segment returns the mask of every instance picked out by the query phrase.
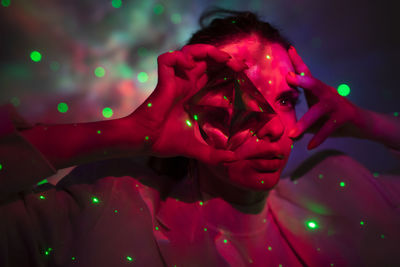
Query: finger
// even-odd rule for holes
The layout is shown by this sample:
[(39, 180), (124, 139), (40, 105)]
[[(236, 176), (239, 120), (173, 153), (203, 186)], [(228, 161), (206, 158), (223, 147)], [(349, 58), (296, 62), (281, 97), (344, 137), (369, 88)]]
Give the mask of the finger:
[(293, 72), (289, 72), (286, 76), (286, 80), (288, 84), (296, 87), (300, 87), (306, 90), (311, 91), (314, 95), (318, 96), (322, 94), (322, 90), (324, 86), (327, 86), (317, 79), (311, 76), (305, 76), (297, 75)]
[(249, 67), (243, 62), (233, 58), (227, 53), (219, 49), (214, 46), (205, 44), (195, 44), (193, 45), (188, 45), (182, 48), (182, 52), (190, 55), (196, 60), (204, 60), (210, 58), (219, 63), (224, 63), (230, 68), (236, 72), (243, 71)]
[(167, 80), (175, 75), (174, 70), (175, 67), (183, 67), (181, 68), (191, 69), (195, 67), (195, 63), (191, 58), (186, 56), (185, 54), (180, 51), (175, 51), (171, 53), (172, 52), (165, 53), (163, 54), (158, 57), (159, 72), (158, 74), (161, 80), (165, 79)]
[(209, 145), (198, 142), (196, 145), (192, 146), (190, 150), (188, 151), (187, 152), (187, 156), (197, 159), (205, 163), (212, 165), (217, 165), (224, 162), (232, 162), (237, 160), (238, 159), (235, 153), (235, 152), (227, 150), (220, 149), (216, 149)]
[(328, 120), (312, 139), (309, 143), (307, 147), (308, 150), (310, 150), (318, 146), (324, 142), (332, 133), (340, 127), (341, 123), (339, 122), (335, 119), (332, 119)]
[(299, 74), (303, 73), (304, 76), (311, 76), (311, 73), (309, 69), (298, 54), (296, 50), (293, 46), (291, 46), (288, 51), (289, 56), (296, 71)]
[(295, 138), (299, 136), (305, 132), (308, 129), (324, 115), (326, 114), (328, 110), (326, 106), (321, 104), (317, 104), (312, 106), (311, 107), (296, 124), (289, 132), (288, 136), (291, 138)]
[(206, 44), (192, 44), (194, 45), (189, 45), (185, 46), (182, 48), (182, 52), (186, 54), (190, 54), (194, 59), (203, 60), (207, 58), (211, 58), (217, 62), (222, 63), (227, 62), (231, 57), (229, 54), (223, 51), (218, 49), (214, 46)]

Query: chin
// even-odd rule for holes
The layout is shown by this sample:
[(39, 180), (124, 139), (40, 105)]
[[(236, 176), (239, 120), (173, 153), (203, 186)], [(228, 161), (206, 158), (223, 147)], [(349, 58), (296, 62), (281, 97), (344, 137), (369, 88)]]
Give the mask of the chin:
[(225, 170), (228, 174), (229, 183), (238, 187), (244, 188), (256, 191), (266, 191), (271, 189), (276, 186), (279, 181), (282, 170), (283, 170), (284, 164), (276, 170), (266, 170), (258, 169), (253, 166), (249, 160), (241, 160), (232, 163), (228, 163), (224, 164)]

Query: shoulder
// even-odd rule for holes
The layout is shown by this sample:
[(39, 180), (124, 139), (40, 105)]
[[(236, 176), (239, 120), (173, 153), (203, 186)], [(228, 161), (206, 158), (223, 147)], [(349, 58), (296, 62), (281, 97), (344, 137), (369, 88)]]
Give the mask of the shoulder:
[[(385, 189), (384, 185), (391, 183), (397, 184), (398, 189), (400, 185), (400, 179), (386, 179), (385, 176), (380, 177), (376, 177), (362, 164), (355, 159), (339, 151), (331, 150), (326, 150), (314, 155), (302, 163), (293, 173), (289, 179), (282, 179), (274, 190), (278, 196), (288, 199), (308, 209), (318, 206), (317, 212), (323, 214), (339, 214), (349, 216), (354, 216), (354, 210), (372, 215), (374, 213), (385, 210), (393, 214), (393, 204), (390, 197), (391, 193)], [(374, 205), (365, 205), (373, 201)]]

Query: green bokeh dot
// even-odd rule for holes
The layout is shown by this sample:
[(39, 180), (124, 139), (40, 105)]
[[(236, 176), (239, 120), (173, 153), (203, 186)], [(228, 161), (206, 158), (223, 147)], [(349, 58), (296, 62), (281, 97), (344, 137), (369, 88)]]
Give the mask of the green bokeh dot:
[(399, 115), (399, 112), (395, 112), (392, 114), (396, 117), (400, 116)]
[(164, 6), (161, 4), (156, 4), (153, 9), (154, 13), (158, 15), (161, 15), (164, 11)]
[(2, 0), (1, 3), (1, 4), (3, 7), (7, 7), (10, 6), (11, 2), (11, 0)]
[(112, 117), (113, 113), (112, 109), (108, 107), (107, 107), (103, 109), (102, 114), (105, 118), (109, 118)]
[(137, 76), (137, 78), (140, 83), (144, 83), (147, 82), (148, 78), (148, 74), (145, 72), (140, 72)]
[(100, 78), (104, 76), (105, 74), (105, 69), (102, 67), (97, 67), (94, 72), (95, 75)]
[(20, 104), (20, 99), (18, 97), (14, 97), (9, 101), (16, 107), (18, 107)]
[(122, 4), (122, 1), (120, 0), (112, 0), (111, 3), (111, 5), (115, 8), (120, 8)]
[(60, 113), (66, 113), (68, 110), (68, 105), (66, 103), (62, 102), (58, 104), (57, 108)]
[(180, 14), (179, 13), (175, 13), (171, 15), (171, 19), (172, 23), (177, 24), (181, 23), (181, 21), (182, 19)]
[(148, 50), (144, 47), (139, 47), (137, 51), (137, 52), (140, 57), (144, 57), (147, 56), (148, 52)]
[(59, 70), (60, 66), (59, 62), (55, 61), (52, 61), (50, 64), (50, 68), (52, 71), (56, 71)]
[(1, 163), (0, 165), (0, 169), (1, 171), (3, 167)]
[(350, 87), (348, 85), (344, 84), (340, 84), (337, 89), (337, 90), (339, 94), (340, 95), (345, 97), (346, 96), (350, 94)]
[(42, 57), (41, 53), (37, 51), (32, 51), (30, 55), (31, 60), (35, 62), (37, 62), (41, 61)]

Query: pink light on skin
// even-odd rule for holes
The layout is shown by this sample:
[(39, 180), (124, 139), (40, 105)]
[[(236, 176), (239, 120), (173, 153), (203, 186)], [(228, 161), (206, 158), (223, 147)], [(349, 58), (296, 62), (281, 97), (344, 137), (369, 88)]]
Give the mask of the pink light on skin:
[[(254, 203), (267, 195), (267, 191), (276, 185), (291, 151), (292, 140), (288, 136), (288, 130), (295, 125), (296, 117), (294, 107), (290, 106), (287, 100), (282, 101), (283, 97), (289, 95), (294, 98), (298, 97), (298, 91), (286, 83), (286, 74), (294, 69), (287, 52), (281, 45), (267, 42), (253, 34), (233, 43), (229, 43), (216, 47), (228, 53), (234, 58), (245, 63), (249, 68), (243, 72), (258, 90), (272, 108), (271, 118), (267, 123), (260, 122), (261, 126), (256, 136), (250, 135), (235, 151), (241, 160), (230, 163), (226, 163), (221, 166), (205, 166), (198, 161), (199, 169), (200, 184), (204, 191), (223, 196), (226, 200), (238, 203)], [(278, 160), (261, 159), (254, 160), (249, 157), (259, 152), (270, 152), (275, 155), (279, 154), (282, 158)], [(270, 60), (265, 60), (265, 54), (273, 55)], [(267, 81), (273, 81), (270, 85)], [(260, 183), (261, 179), (265, 183)]]

